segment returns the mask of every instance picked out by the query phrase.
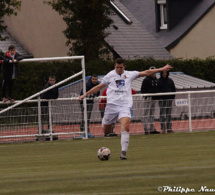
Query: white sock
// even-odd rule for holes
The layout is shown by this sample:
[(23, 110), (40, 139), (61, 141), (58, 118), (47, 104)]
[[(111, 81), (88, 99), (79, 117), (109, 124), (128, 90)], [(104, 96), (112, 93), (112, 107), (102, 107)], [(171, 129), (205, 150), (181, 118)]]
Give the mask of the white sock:
[(128, 150), (129, 140), (129, 132), (128, 131), (124, 131), (123, 133), (122, 131), (121, 138), (121, 145), (122, 151), (126, 151), (125, 152)]

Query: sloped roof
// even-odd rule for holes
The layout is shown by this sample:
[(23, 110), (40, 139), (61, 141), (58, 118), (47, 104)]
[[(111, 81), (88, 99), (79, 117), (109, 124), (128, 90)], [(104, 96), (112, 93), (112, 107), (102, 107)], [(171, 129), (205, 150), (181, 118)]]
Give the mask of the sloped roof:
[(135, 59), (147, 57), (152, 57), (155, 59), (168, 59), (172, 58), (171, 54), (162, 46), (159, 43), (143, 25), (137, 20), (119, 0), (114, 0), (114, 4), (116, 4), (119, 9), (131, 20), (132, 20), (132, 23), (130, 24), (125, 23), (121, 17), (117, 14), (113, 14), (112, 18), (114, 21), (114, 27), (113, 25), (107, 30), (111, 33), (106, 39), (107, 43), (113, 47), (117, 54), (126, 59)]
[(4, 53), (6, 53), (8, 50), (8, 48), (10, 45), (14, 45), (16, 47), (16, 51), (25, 58), (32, 58), (33, 56), (26, 51), (21, 45), (21, 44), (14, 39), (8, 32), (4, 32), (3, 36), (6, 37), (7, 37), (9, 38), (4, 41), (0, 41), (0, 50)]
[[(174, 81), (175, 85), (177, 91), (196, 90), (209, 89), (214, 89), (215, 87), (215, 83), (207, 81), (194, 77), (187, 75), (182, 72), (169, 72), (169, 78), (170, 78)], [(140, 91), (142, 83), (142, 82), (145, 77), (138, 77), (137, 79), (132, 82), (132, 88), (137, 91)], [(157, 73), (155, 77), (160, 78), (160, 73)]]
[(165, 30), (163, 31), (156, 32), (155, 13), (155, 1), (153, 0), (120, 0), (123, 5), (128, 9), (141, 24), (146, 27), (150, 34), (154, 36), (160, 44), (164, 47), (168, 49), (172, 48), (176, 44), (184, 37), (198, 22), (211, 8), (215, 6), (215, 0), (204, 0), (198, 1), (198, 2), (190, 11), (187, 16), (182, 19), (177, 25), (172, 30), (168, 31)]

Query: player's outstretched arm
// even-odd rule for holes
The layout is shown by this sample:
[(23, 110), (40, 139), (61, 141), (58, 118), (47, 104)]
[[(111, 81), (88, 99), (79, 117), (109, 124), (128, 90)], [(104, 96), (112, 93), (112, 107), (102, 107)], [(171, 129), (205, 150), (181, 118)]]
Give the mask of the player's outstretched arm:
[(164, 67), (156, 69), (151, 69), (139, 72), (139, 77), (148, 76), (149, 76), (158, 72), (164, 71), (168, 71), (173, 68), (171, 65), (168, 64), (164, 66)]
[(105, 85), (101, 83), (100, 84), (94, 87), (87, 92), (81, 96), (79, 97), (79, 101), (81, 101), (87, 96), (91, 94), (94, 94), (101, 90), (104, 86), (105, 88)]

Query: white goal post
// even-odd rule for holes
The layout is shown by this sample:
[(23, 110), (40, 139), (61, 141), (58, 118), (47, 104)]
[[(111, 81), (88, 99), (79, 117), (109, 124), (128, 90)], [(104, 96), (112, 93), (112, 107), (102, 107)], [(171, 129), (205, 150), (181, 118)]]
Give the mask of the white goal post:
[[(0, 116), (4, 113), (21, 105), (27, 102), (39, 102), (38, 105), (39, 108), (40, 106), (40, 102), (44, 100), (39, 100), (32, 100), (33, 98), (38, 97), (45, 92), (62, 84), (78, 76), (82, 75), (83, 83), (83, 93), (86, 93), (86, 82), (85, 77), (86, 79), (85, 66), (85, 60), (84, 56), (68, 56), (64, 57), (58, 57), (40, 58), (24, 59), (21, 61), (19, 62), (41, 62), (50, 61), (69, 60), (81, 60), (81, 64), (82, 70), (79, 72), (45, 89), (25, 99), (20, 101), (16, 101), (15, 104), (12, 105), (4, 109), (0, 110)], [(86, 99), (84, 99), (83, 101), (84, 109), (85, 107), (84, 113), (84, 117), (85, 125), (84, 123), (85, 131), (86, 132), (73, 132), (81, 134), (85, 133), (85, 138), (88, 139), (87, 126), (87, 112)], [(39, 124), (40, 124), (41, 124), (41, 119), (40, 107), (38, 110), (38, 118)], [(52, 140), (54, 134), (52, 132), (52, 128), (50, 132), (50, 140)], [(22, 137), (27, 136), (31, 136), (33, 135), (15, 135), (15, 137)], [(77, 99), (77, 97), (75, 98), (67, 98), (67, 100)], [(41, 125), (39, 126), (39, 135), (41, 132)], [(10, 138), (14, 136), (6, 136), (6, 138)], [(35, 134), (34, 134), (33, 136), (38, 136)], [(2, 138), (1, 134), (0, 137), (1, 138)], [(65, 97), (64, 100), (66, 100)], [(52, 127), (52, 125), (49, 126)]]

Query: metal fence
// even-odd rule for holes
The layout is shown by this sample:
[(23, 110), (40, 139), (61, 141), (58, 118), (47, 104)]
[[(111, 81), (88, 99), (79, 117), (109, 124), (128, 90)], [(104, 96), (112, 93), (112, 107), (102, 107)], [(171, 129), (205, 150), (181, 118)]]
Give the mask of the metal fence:
[[(1, 114), (0, 115), (0, 143), (17, 142), (24, 142), (45, 140), (66, 139), (80, 138), (83, 133), (80, 129), (80, 125), (83, 119), (84, 120), (80, 105), (78, 98), (60, 98), (56, 100), (48, 100), (48, 107), (41, 107), (41, 101), (47, 101), (39, 99), (25, 101), (25, 104), (20, 105)], [(132, 120), (130, 127), (130, 134), (144, 134), (143, 122), (144, 110), (145, 96), (150, 96), (175, 94), (176, 96), (171, 104), (172, 108), (171, 116), (172, 120), (172, 128), (174, 132), (187, 132), (202, 131), (215, 130), (215, 90), (210, 90), (206, 91), (198, 91), (182, 92), (159, 94), (144, 94), (146, 95), (138, 94), (133, 96)], [(96, 136), (103, 136), (101, 121), (102, 119), (98, 104), (101, 97), (94, 99), (94, 103), (90, 123), (90, 133)], [(160, 113), (159, 100), (156, 100), (155, 105), (154, 119), (154, 124), (157, 131), (161, 131)], [(120, 134), (120, 126), (117, 122), (114, 131), (118, 134)], [(3, 106), (8, 106), (5, 102)]]

